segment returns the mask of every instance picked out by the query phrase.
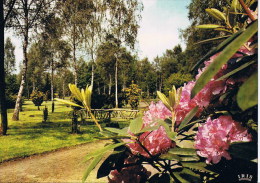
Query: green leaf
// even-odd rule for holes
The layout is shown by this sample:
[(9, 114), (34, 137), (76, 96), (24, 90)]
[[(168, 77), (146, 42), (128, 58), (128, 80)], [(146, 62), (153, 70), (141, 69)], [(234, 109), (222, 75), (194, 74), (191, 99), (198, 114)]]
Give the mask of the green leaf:
[(231, 155), (237, 158), (248, 160), (253, 160), (257, 158), (257, 144), (253, 142), (236, 142), (231, 144), (228, 151), (229, 151)]
[(167, 153), (160, 155), (161, 160), (162, 159), (171, 160), (179, 161), (177, 162), (181, 161), (181, 158), (179, 156), (168, 152), (169, 153)]
[(214, 8), (209, 8), (211, 9), (206, 9), (206, 12), (211, 16), (217, 20), (223, 21), (226, 22), (226, 17), (223, 13), (218, 10)]
[(222, 76), (215, 81), (219, 81), (225, 79), (234, 74), (238, 72), (251, 65), (256, 62), (254, 61), (250, 61), (252, 62), (248, 62), (235, 69), (228, 73)]
[(236, 13), (237, 12), (238, 0), (233, 0), (231, 6), (230, 10), (231, 12), (235, 12)]
[(144, 127), (140, 132), (140, 133), (145, 132), (157, 130), (159, 127), (159, 125), (157, 125), (150, 127), (151, 126)]
[(81, 93), (79, 89), (78, 87), (77, 89), (77, 86), (73, 84), (70, 84), (68, 85), (70, 90), (72, 94), (78, 101), (82, 102), (83, 100)]
[(77, 107), (84, 108), (84, 107), (72, 102), (65, 100), (57, 98), (54, 99), (62, 103), (73, 106)]
[(257, 31), (258, 22), (256, 21), (250, 26), (240, 35), (226, 47), (214, 61), (210, 64), (197, 81), (191, 93), (191, 98), (193, 98), (211, 79), (221, 68), (236, 52), (240, 47), (254, 35)]
[(141, 129), (143, 125), (142, 117), (138, 117), (136, 118), (130, 122), (130, 126), (129, 127), (131, 132), (135, 134), (138, 133), (140, 133)]
[(105, 129), (111, 132), (116, 133), (122, 135), (128, 135), (128, 131), (127, 133), (128, 130), (126, 128), (122, 129), (107, 127)]
[(157, 91), (157, 94), (160, 99), (166, 107), (170, 110), (172, 110), (172, 106), (170, 106), (169, 100), (164, 94), (159, 91)]
[(207, 29), (212, 29), (219, 28), (223, 28), (223, 26), (215, 24), (204, 24), (196, 26), (196, 28)]
[(256, 71), (249, 79), (245, 81), (241, 87), (239, 89), (237, 96), (237, 102), (239, 106), (242, 110), (245, 110), (258, 104), (258, 74)]
[(181, 173), (177, 172), (173, 172), (174, 177), (180, 182), (183, 183), (191, 183), (189, 181), (183, 178), (182, 179)]
[(215, 54), (219, 52), (228, 45), (236, 38), (245, 30), (241, 29), (239, 31), (232, 35), (228, 38), (219, 44), (218, 46), (214, 47), (204, 56), (193, 66), (191, 70), (193, 71), (194, 70), (202, 63), (207, 59), (214, 55)]
[(84, 161), (88, 161), (90, 159), (100, 155), (101, 154), (103, 154), (110, 150), (111, 150), (122, 145), (127, 144), (125, 143), (117, 143), (115, 144), (110, 144), (102, 148), (97, 150), (97, 151), (90, 153), (86, 156), (85, 155)]
[(198, 123), (199, 122), (203, 121), (201, 120), (198, 120), (194, 121), (190, 123), (189, 123), (185, 126), (183, 126), (181, 130), (184, 131), (182, 130), (186, 130), (186, 128), (188, 128)]
[(199, 108), (198, 107), (197, 105), (196, 107), (195, 107), (188, 113), (180, 124), (178, 129), (181, 130), (184, 126), (188, 124), (188, 123), (197, 113)]
[(212, 171), (205, 168), (207, 165), (205, 162), (196, 162), (192, 163), (190, 162), (188, 163), (184, 162), (186, 163), (181, 163), (183, 167), (191, 168), (194, 169), (202, 171), (212, 173), (216, 173)]
[(177, 155), (190, 155), (194, 156), (192, 155), (196, 156), (197, 154), (195, 149), (189, 148), (172, 148), (167, 152), (169, 153)]
[(177, 133), (176, 132), (172, 132), (169, 126), (166, 122), (162, 120), (159, 120), (156, 122), (165, 128), (165, 131), (167, 135), (171, 140), (175, 140), (175, 137), (176, 139)]
[(188, 162), (193, 161), (198, 161), (201, 159), (197, 156), (181, 156), (181, 162), (183, 162), (190, 161)]
[(203, 182), (200, 179), (200, 175), (195, 173), (191, 170), (186, 168), (182, 168), (184, 169), (180, 172), (173, 172), (174, 176), (182, 183), (198, 183)]
[(153, 175), (148, 181), (150, 183), (170, 183), (171, 181), (170, 175), (167, 173), (157, 173)]
[(225, 36), (222, 36), (214, 38), (208, 39), (201, 41), (200, 41), (194, 44), (199, 44), (206, 43), (219, 40), (225, 39), (231, 36), (229, 35)]
[(122, 158), (124, 158), (124, 151), (120, 151), (120, 152), (115, 151), (115, 153), (113, 153), (107, 157), (107, 158), (102, 164), (99, 168), (97, 173), (97, 177), (98, 179), (103, 177), (108, 176), (114, 165), (115, 164)]
[(82, 179), (82, 182), (85, 182), (90, 173), (97, 165), (101, 160), (104, 154), (105, 153), (102, 153), (100, 154), (94, 158), (88, 167), (85, 171)]

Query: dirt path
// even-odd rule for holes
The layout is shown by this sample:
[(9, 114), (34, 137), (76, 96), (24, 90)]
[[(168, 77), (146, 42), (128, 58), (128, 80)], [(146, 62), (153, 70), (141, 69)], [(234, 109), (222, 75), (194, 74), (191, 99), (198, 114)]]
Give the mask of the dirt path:
[[(19, 160), (7, 162), (0, 164), (0, 183), (4, 183), (13, 182), (17, 183), (30, 182), (40, 182), (57, 183), (55, 182), (64, 183), (72, 183), (81, 182), (82, 177), (85, 169), (88, 163), (83, 163), (83, 157), (87, 155), (89, 152), (93, 151), (99, 147), (103, 147), (103, 146), (107, 141), (97, 141), (90, 143), (86, 144), (72, 147), (67, 149), (58, 150), (58, 151), (40, 155), (33, 156)], [(96, 180), (95, 177), (96, 176), (93, 171), (90, 176), (86, 182), (90, 183), (103, 182), (107, 182), (106, 178)]]

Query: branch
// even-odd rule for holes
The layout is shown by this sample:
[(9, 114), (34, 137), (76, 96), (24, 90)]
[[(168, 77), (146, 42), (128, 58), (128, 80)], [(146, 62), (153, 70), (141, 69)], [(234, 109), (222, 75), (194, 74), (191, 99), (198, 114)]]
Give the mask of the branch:
[(252, 15), (251, 11), (246, 5), (243, 0), (239, 0), (240, 3), (243, 8), (246, 12), (249, 17), (252, 21), (255, 21), (257, 19)]
[(5, 26), (5, 24), (7, 20), (7, 19), (12, 11), (15, 3), (16, 1), (17, 0), (13, 0), (11, 3), (11, 6), (10, 6), (6, 16), (4, 19), (3, 25), (4, 24)]

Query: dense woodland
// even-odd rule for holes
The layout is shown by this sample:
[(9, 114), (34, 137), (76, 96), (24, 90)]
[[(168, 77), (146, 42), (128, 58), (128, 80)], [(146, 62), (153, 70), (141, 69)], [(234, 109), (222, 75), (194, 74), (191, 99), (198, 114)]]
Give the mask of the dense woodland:
[[(174, 85), (178, 87), (191, 80), (195, 74), (190, 70), (193, 66), (208, 50), (209, 46), (214, 46), (215, 43), (195, 44), (201, 40), (216, 36), (217, 32), (207, 30), (207, 34), (202, 30), (193, 27), (203, 22), (217, 22), (205, 13), (205, 8), (210, 7), (221, 8), (227, 2), (214, 0), (208, 1), (193, 0), (188, 7), (189, 11), (190, 27), (180, 31), (180, 35), (185, 41), (187, 45), (185, 51), (180, 45), (176, 45), (171, 49), (167, 49), (162, 55), (150, 60), (146, 58), (139, 58), (136, 47), (138, 43), (136, 39), (143, 8), (142, 2), (138, 0), (104, 0), (100, 1), (68, 0), (64, 1), (58, 0), (8, 0), (3, 3), (4, 14), (1, 20), (6, 30), (11, 30), (23, 41), (23, 61), (19, 66), (19, 70), (15, 72), (18, 64), (15, 59), (14, 51), (15, 47), (10, 38), (5, 38), (4, 53), (4, 72), (1, 78), (5, 78), (6, 86), (2, 81), (2, 90), (6, 89), (5, 95), (6, 101), (1, 103), (2, 119), (3, 121), (6, 108), (15, 108), (12, 120), (19, 120), (19, 113), (24, 98), (30, 98), (31, 93), (36, 90), (43, 92), (53, 103), (55, 97), (63, 98), (70, 95), (68, 84), (73, 82), (80, 88), (84, 88), (88, 85), (93, 85), (93, 100), (102, 100), (95, 103), (113, 103), (112, 107), (122, 107), (120, 102), (124, 96), (123, 90), (133, 82), (137, 84), (142, 90), (142, 99), (156, 98), (156, 91), (166, 92)], [(3, 102), (4, 96), (0, 96)]]

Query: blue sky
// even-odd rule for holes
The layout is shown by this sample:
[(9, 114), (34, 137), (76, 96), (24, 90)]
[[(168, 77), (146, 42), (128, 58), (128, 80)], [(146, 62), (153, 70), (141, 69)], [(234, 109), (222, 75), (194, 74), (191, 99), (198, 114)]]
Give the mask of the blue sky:
[(188, 14), (188, 10), (186, 7), (190, 4), (191, 0), (142, 0), (144, 5), (144, 10), (142, 13), (142, 20), (140, 23), (140, 28), (138, 36), (139, 46), (139, 58), (148, 57), (151, 62), (157, 55), (161, 56), (166, 49), (172, 49), (176, 45), (180, 43), (184, 49), (184, 44), (179, 37), (180, 33), (179, 34), (179, 29), (184, 29), (190, 24), (188, 18), (187, 19)]
[[(181, 44), (184, 49), (184, 44), (179, 37), (179, 29), (184, 29), (189, 25), (189, 21), (187, 17), (188, 11), (186, 7), (190, 4), (191, 0), (142, 0), (144, 5), (144, 9), (142, 13), (142, 19), (140, 23), (140, 27), (137, 39), (138, 39), (138, 54), (140, 59), (147, 57), (151, 62), (157, 55), (161, 56), (166, 49), (171, 49), (178, 44)], [(12, 41), (16, 47), (15, 52), (17, 62), (16, 67), (18, 67), (23, 58), (21, 41), (10, 33), (6, 33), (5, 37), (9, 36), (12, 37)]]

